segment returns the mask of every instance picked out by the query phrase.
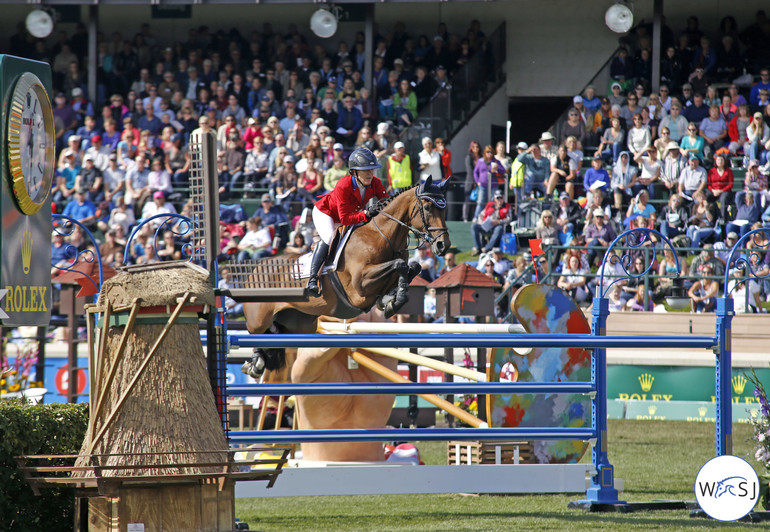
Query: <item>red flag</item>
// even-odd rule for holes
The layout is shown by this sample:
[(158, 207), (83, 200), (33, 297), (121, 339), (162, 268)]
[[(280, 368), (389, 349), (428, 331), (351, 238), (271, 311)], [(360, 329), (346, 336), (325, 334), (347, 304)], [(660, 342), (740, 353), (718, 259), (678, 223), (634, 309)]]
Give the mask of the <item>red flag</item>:
[(533, 257), (539, 255), (545, 255), (545, 253), (542, 249), (541, 245), (542, 241), (541, 239), (528, 239), (531, 254)]

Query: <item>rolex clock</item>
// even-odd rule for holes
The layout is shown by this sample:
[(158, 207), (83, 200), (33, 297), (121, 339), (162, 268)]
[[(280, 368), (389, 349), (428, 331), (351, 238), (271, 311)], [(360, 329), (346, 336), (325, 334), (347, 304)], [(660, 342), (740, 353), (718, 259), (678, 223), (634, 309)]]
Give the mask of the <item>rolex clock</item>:
[(31, 72), (25, 72), (18, 77), (11, 91), (9, 103), (8, 120), (5, 139), (9, 170), (10, 188), (16, 205), (24, 214), (33, 215), (42, 207), (50, 192), (55, 168), (55, 149), (54, 122), (51, 104), (46, 91), (39, 78)]
[(53, 85), (50, 64), (7, 55), (0, 55), (0, 97), (2, 101), (2, 115), (0, 119), (0, 165), (2, 189), (0, 216), (2, 227), (0, 234), (0, 324), (12, 326), (25, 325), (46, 325), (50, 322), (51, 306), (51, 241), (52, 223), (51, 192), (55, 169), (55, 120), (49, 95)]

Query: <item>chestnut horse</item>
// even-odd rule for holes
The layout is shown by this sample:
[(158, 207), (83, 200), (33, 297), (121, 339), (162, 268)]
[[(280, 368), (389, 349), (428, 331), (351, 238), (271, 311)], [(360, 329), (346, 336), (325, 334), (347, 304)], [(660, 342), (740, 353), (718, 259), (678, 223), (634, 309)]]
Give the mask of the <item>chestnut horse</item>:
[[(436, 185), (429, 176), (425, 182), (402, 191), (381, 201), (381, 211), (367, 223), (354, 228), (337, 263), (336, 271), (321, 277), (322, 293), (320, 297), (298, 302), (246, 302), (243, 306), (247, 327), (251, 334), (274, 333), (316, 333), (318, 316), (330, 316), (349, 319), (369, 310), (375, 304), (385, 311), (386, 318), (392, 316), (407, 302), (409, 282), (421, 271), (418, 264), (408, 264), (408, 241), (410, 232), (418, 239), (420, 245), (430, 245), (434, 255), (443, 256), (451, 247), (445, 220), (446, 201), (445, 190), (448, 180)], [(256, 350), (252, 360), (244, 364), (242, 371), (256, 378), (266, 369), (280, 369), (285, 363), (285, 353), (280, 349)], [(340, 298), (332, 285), (330, 277), (335, 275), (344, 294)]]

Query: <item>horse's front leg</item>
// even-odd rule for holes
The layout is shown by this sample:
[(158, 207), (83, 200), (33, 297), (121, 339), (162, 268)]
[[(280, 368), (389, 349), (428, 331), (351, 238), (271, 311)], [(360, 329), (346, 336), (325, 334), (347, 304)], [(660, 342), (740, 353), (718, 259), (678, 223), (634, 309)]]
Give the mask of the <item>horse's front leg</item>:
[(380, 299), (378, 306), (384, 311), (386, 320), (394, 315), (407, 303), (409, 296), (409, 285), (411, 281), (421, 270), (420, 265), (415, 263), (409, 264), (405, 261), (398, 259), (394, 265), (394, 269), (398, 274), (398, 278), (397, 285), (387, 294)]

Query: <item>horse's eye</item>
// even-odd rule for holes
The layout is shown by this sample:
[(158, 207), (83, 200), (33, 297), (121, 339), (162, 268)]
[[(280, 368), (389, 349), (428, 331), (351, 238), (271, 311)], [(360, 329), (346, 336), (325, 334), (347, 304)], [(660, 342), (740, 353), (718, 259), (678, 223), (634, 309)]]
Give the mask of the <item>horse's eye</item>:
[(424, 211), (427, 213), (425, 214), (430, 214), (432, 209), (432, 204), (429, 202), (427, 202), (423, 204), (424, 206)]

